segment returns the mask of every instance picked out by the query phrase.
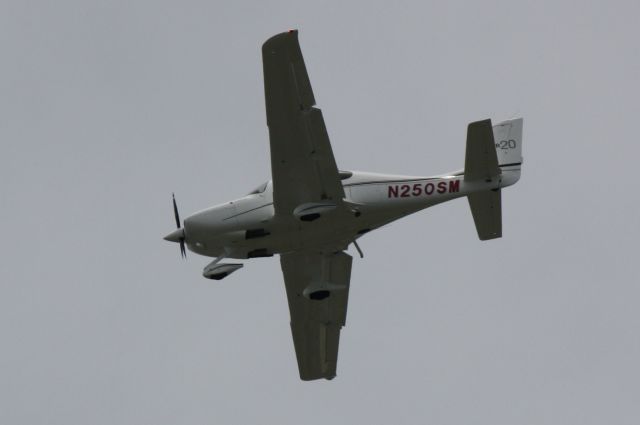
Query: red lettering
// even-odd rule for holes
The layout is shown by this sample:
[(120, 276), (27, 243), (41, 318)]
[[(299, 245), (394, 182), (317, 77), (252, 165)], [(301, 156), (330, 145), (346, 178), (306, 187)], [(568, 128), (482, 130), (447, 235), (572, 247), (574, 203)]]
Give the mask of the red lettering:
[(455, 193), (460, 191), (460, 180), (449, 180), (448, 185), (446, 181), (442, 181), (435, 183), (430, 182), (425, 184), (424, 187), (418, 183), (411, 185), (388, 185), (388, 198), (396, 198), (400, 197), (405, 198), (413, 196), (416, 197), (423, 195), (431, 195), (435, 193), (442, 194), (449, 192), (450, 193)]
[(427, 183), (424, 190), (426, 195), (431, 195), (434, 191), (435, 187), (433, 183)]

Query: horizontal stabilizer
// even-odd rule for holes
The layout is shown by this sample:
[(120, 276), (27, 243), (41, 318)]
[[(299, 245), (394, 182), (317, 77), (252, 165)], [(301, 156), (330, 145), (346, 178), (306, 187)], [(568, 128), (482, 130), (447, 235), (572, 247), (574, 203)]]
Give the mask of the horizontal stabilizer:
[(488, 190), (469, 194), (468, 197), (470, 207), (476, 227), (477, 232), (480, 240), (487, 240), (502, 237), (501, 202), (501, 194), (500, 190)]
[(487, 119), (482, 121), (473, 122), (468, 125), (464, 177), (465, 181), (490, 181), (499, 175), (500, 173), (494, 139), (494, 135), (491, 120)]

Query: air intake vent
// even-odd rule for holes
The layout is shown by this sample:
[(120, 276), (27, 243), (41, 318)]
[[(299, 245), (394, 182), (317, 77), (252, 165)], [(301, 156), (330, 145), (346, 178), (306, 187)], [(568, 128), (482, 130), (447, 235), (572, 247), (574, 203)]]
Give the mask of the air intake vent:
[(264, 237), (270, 235), (270, 232), (266, 231), (267, 230), (260, 228), (262, 229), (253, 229), (247, 230), (245, 234), (245, 238), (246, 240), (259, 238)]

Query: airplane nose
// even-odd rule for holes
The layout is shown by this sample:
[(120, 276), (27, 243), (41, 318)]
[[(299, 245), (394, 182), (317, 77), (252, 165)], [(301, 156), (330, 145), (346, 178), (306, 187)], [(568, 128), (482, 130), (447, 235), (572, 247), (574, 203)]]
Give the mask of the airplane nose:
[(165, 235), (164, 240), (177, 243), (184, 239), (185, 235), (183, 227), (175, 230), (166, 236)]

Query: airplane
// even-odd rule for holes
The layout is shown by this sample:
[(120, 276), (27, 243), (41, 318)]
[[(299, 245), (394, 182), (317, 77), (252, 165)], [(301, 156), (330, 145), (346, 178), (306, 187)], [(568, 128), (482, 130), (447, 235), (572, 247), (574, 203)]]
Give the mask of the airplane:
[(357, 240), (365, 234), (408, 215), (440, 203), (467, 196), (479, 239), (486, 240), (502, 237), (501, 189), (516, 183), (520, 179), (522, 160), (522, 119), (513, 119), (494, 125), (487, 119), (468, 124), (464, 170), (441, 175), (425, 177), (338, 170), (321, 111), (317, 107), (299, 44), (297, 29), (270, 37), (262, 46), (266, 114), (269, 133), (272, 178), (241, 198), (202, 210), (181, 221), (174, 195), (173, 206), (177, 229), (163, 239), (179, 244), (182, 257), (186, 257), (186, 249), (201, 255), (216, 258), (203, 269), (204, 278), (220, 280), (243, 267), (242, 263), (223, 263), (223, 259), (247, 259), (279, 255), (290, 310), (292, 334), (300, 378), (304, 380), (333, 379), (336, 375), (339, 337), (346, 318), (351, 273), (352, 257), (345, 252), (352, 243), (362, 258)]

